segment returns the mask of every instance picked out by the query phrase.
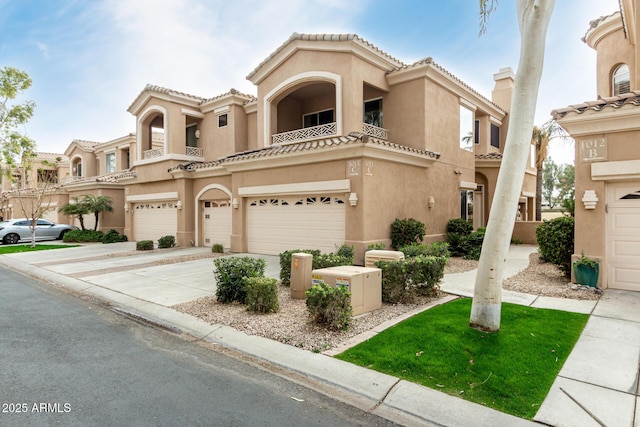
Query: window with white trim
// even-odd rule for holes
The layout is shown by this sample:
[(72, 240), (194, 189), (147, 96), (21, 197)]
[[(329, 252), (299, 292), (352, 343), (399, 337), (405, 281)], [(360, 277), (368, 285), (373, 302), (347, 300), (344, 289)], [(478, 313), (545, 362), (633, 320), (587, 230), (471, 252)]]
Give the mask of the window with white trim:
[(473, 195), (474, 191), (470, 190), (460, 190), (460, 217), (468, 222), (473, 223)]
[(474, 130), (475, 124), (473, 111), (461, 105), (460, 108), (460, 148), (469, 151), (473, 151), (474, 143)]
[(364, 115), (363, 122), (370, 125), (382, 128), (383, 126), (382, 98), (378, 98), (364, 102)]
[(116, 172), (116, 160), (115, 153), (107, 153), (105, 156), (105, 164), (106, 172), (107, 174)]
[(225, 127), (228, 125), (228, 116), (225, 112), (225, 114), (220, 114), (218, 117), (218, 128)]
[(630, 86), (630, 75), (629, 68), (627, 64), (620, 64), (615, 70), (612, 77), (613, 96), (618, 96), (631, 91)]

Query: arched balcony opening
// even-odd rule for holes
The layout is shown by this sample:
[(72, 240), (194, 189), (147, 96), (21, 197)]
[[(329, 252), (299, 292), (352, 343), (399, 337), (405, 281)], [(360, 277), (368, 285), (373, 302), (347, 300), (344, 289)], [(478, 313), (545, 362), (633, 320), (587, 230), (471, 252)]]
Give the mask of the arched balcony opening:
[(137, 138), (138, 148), (138, 158), (144, 160), (164, 156), (166, 148), (166, 134), (167, 130), (165, 126), (165, 112), (158, 109), (151, 109), (141, 117), (138, 122), (138, 130), (139, 134)]

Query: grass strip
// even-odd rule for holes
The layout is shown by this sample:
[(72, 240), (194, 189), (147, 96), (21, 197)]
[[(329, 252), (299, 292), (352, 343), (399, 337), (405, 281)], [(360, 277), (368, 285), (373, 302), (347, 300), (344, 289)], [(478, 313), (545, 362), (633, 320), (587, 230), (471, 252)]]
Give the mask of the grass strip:
[(460, 299), (415, 315), (335, 357), (343, 360), (419, 384), (523, 418), (531, 419), (536, 413), (587, 322), (589, 315), (502, 303), (501, 331), (494, 333), (482, 332), (469, 327), (471, 299)]
[(80, 245), (62, 245), (58, 244), (54, 245), (36, 244), (33, 249), (29, 243), (24, 245), (12, 245), (8, 246), (6, 245), (0, 246), (0, 255), (15, 253), (28, 252), (56, 249), (75, 247)]

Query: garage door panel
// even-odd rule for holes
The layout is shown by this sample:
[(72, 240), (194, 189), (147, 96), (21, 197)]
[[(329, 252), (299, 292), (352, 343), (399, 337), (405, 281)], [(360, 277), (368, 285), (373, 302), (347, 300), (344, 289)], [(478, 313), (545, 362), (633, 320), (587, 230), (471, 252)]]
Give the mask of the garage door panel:
[(607, 201), (608, 205), (607, 224), (607, 257), (608, 287), (618, 289), (640, 291), (640, 183), (625, 183), (623, 184), (608, 184), (607, 189)]
[(295, 196), (282, 198), (265, 198), (250, 200), (247, 214), (248, 248), (250, 252), (269, 254), (278, 254), (286, 250), (295, 249), (319, 249), (324, 252), (334, 252), (337, 246), (343, 244), (345, 235), (345, 206), (343, 198), (339, 197), (318, 195), (320, 196)]
[(154, 203), (135, 204), (133, 211), (134, 233), (134, 240), (138, 241), (143, 240), (151, 240), (155, 242), (161, 237), (169, 235), (176, 236), (178, 223), (177, 218), (177, 204), (168, 202)]

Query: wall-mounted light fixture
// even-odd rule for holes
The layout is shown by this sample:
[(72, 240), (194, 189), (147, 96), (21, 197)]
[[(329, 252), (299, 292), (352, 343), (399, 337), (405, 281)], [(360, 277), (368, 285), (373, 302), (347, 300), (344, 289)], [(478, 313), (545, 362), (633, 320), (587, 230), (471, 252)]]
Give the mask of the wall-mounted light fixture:
[(178, 202), (176, 204), (177, 209), (180, 210), (182, 209), (183, 205), (181, 201), (179, 199)]
[(357, 194), (355, 192), (351, 192), (349, 198), (349, 202), (351, 206), (357, 206), (358, 200)]
[(428, 199), (428, 206), (429, 208), (433, 208), (435, 205), (435, 200), (433, 196), (429, 196)]
[(130, 204), (126, 203), (124, 205), (124, 211), (127, 212), (129, 211), (129, 205)]
[(200, 132), (198, 128), (195, 132), (195, 137), (197, 140), (200, 136)]
[(583, 196), (582, 201), (586, 210), (595, 209), (598, 201), (599, 200), (595, 191), (596, 190), (586, 190)]
[(232, 202), (232, 206), (234, 209), (238, 209), (239, 205), (239, 202), (237, 198), (233, 198)]

